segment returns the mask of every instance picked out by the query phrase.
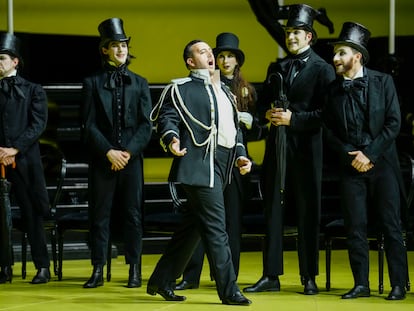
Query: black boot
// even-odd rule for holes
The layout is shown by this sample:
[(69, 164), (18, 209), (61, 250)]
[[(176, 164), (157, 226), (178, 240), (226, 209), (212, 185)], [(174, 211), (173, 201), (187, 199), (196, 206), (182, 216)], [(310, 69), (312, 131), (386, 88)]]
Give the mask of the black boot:
[(141, 273), (139, 264), (131, 264), (130, 266), (129, 273), (129, 277), (127, 287), (130, 288), (134, 288), (141, 287), (142, 283)]
[(95, 265), (91, 276), (89, 280), (82, 286), (85, 288), (95, 288), (99, 286), (103, 286), (104, 282), (103, 275), (103, 266), (101, 265)]
[(49, 282), (51, 277), (49, 268), (41, 268), (39, 269), (38, 269), (37, 273), (33, 279), (32, 278), (31, 284), (42, 284), (47, 283)]
[(12, 281), (13, 274), (12, 267), (10, 266), (3, 266), (5, 267), (1, 267), (0, 278), (0, 284), (3, 284), (7, 282), (11, 283)]

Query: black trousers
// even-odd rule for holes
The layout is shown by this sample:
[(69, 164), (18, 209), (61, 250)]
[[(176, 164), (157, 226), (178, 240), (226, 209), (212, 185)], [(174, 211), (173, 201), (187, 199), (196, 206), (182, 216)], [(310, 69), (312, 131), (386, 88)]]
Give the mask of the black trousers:
[[(142, 249), (142, 231), (143, 186), (142, 167), (139, 159), (130, 162), (127, 167), (123, 170), (116, 172), (92, 166), (90, 170), (90, 192), (91, 190), (89, 209), (90, 221), (91, 259), (92, 265), (104, 265), (107, 260), (107, 254), (109, 239), (111, 235), (111, 226), (118, 224), (113, 230), (120, 232), (125, 251), (125, 259), (127, 264), (140, 264)], [(113, 215), (116, 215), (116, 222), (114, 219)]]
[(166, 250), (158, 262), (148, 282), (148, 286), (155, 285), (161, 288), (169, 288), (174, 284), (176, 279), (181, 276), (191, 257), (201, 239), (204, 248), (211, 263), (218, 293), (220, 299), (233, 295), (239, 289), (236, 283), (236, 277), (233, 266), (231, 253), (228, 241), (225, 222), (225, 212), (223, 192), (229, 165), (231, 165), (232, 159), (230, 150), (222, 148), (218, 148), (216, 156), (216, 161), (213, 188), (184, 185), (183, 186), (190, 204), (188, 210), (184, 213), (183, 222), (173, 235), (171, 240), (167, 246)]
[(283, 198), (280, 189), (280, 183), (275, 166), (268, 162), (264, 168), (263, 191), (264, 199), (263, 203), (265, 215), (266, 231), (265, 244), (263, 254), (263, 276), (275, 277), (284, 273), (283, 250), (283, 237), (285, 221), (289, 213), (292, 219), (297, 224), (298, 234), (297, 246), (298, 250), (299, 270), (301, 277), (308, 278), (314, 278), (319, 272), (318, 266), (319, 256), (319, 232), (320, 222), (321, 192), (320, 183), (316, 177), (320, 172), (306, 161), (298, 161), (291, 157), (287, 158), (286, 179), (286, 183)]
[(391, 286), (405, 286), (407, 266), (406, 248), (403, 239), (400, 212), (400, 191), (398, 182), (395, 173), (390, 165), (385, 160), (380, 160), (375, 164), (374, 168), (366, 173), (349, 173), (344, 175), (341, 183), (342, 199), (345, 223), (347, 230), (347, 240), (350, 264), (354, 279), (355, 285), (362, 285), (369, 286), (369, 247), (367, 238), (368, 212), (368, 204), (369, 204), (379, 226), (379, 230), (384, 234), (384, 238), (386, 257), (388, 264), (389, 274)]
[[(245, 188), (243, 183), (246, 176), (240, 175), (238, 168), (233, 168), (232, 182), (225, 188), (224, 197), (226, 217), (226, 230), (228, 235), (230, 248), (232, 256), (233, 265), (237, 278), (240, 264), (240, 257), (242, 218), (242, 211), (245, 200)], [(205, 252), (202, 243), (200, 243), (194, 252), (183, 274), (183, 279), (193, 284), (199, 284), (202, 270)], [(213, 269), (210, 267), (211, 279), (215, 278), (212, 273)]]
[[(8, 178), (12, 185), (12, 192), (13, 192), (20, 210), (24, 228), (26, 230), (31, 250), (32, 261), (37, 269), (44, 268), (48, 268), (50, 265), (50, 260), (48, 252), (43, 220), (43, 216), (30, 197), (27, 183), (23, 179), (17, 170), (8, 169)], [(0, 257), (1, 260), (0, 265), (3, 266), (14, 264), (11, 262), (6, 262)]]

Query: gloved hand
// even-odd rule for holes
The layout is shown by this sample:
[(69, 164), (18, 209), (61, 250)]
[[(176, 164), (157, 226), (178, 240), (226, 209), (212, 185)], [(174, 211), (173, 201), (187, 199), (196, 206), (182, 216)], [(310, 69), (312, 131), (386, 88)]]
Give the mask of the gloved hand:
[(249, 131), (252, 127), (253, 119), (253, 117), (250, 113), (246, 112), (238, 112), (238, 116), (239, 122), (243, 122), (241, 123), (245, 124), (246, 127)]

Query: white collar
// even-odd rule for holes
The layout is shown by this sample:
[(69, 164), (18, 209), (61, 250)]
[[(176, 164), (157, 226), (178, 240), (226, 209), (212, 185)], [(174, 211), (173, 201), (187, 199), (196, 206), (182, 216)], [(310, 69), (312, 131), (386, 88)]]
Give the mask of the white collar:
[(364, 68), (362, 65), (361, 67), (357, 73), (356, 73), (354, 77), (350, 78), (345, 76), (344, 74), (343, 76), (344, 80), (353, 80), (358, 78), (362, 78), (363, 76), (364, 71), (363, 68)]
[(299, 55), (304, 52), (308, 50), (309, 48), (310, 50), (310, 45), (308, 45), (298, 50), (298, 53), (295, 55)]
[[(298, 56), (303, 53), (309, 49), (310, 49), (310, 45), (308, 45), (298, 50), (298, 53), (296, 55)], [(309, 58), (309, 56), (307, 57), (302, 60), (306, 62)]]
[(208, 84), (210, 84), (212, 83), (210, 74), (208, 69), (191, 69), (191, 75), (195, 77), (199, 78), (203, 80)]
[(16, 76), (17, 75), (17, 71), (15, 68), (9, 75), (2, 77), (0, 77), (0, 80), (4, 78)]

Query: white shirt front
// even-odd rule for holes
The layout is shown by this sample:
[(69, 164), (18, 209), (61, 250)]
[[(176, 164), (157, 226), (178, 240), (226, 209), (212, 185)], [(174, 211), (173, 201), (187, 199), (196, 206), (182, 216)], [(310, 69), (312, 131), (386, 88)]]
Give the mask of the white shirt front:
[(220, 87), (213, 84), (214, 91), (216, 96), (218, 109), (218, 117), (219, 121), (218, 128), (218, 145), (223, 146), (227, 148), (233, 148), (236, 143), (236, 137), (237, 131), (234, 122), (234, 113), (233, 109), (232, 104), (224, 91)]

